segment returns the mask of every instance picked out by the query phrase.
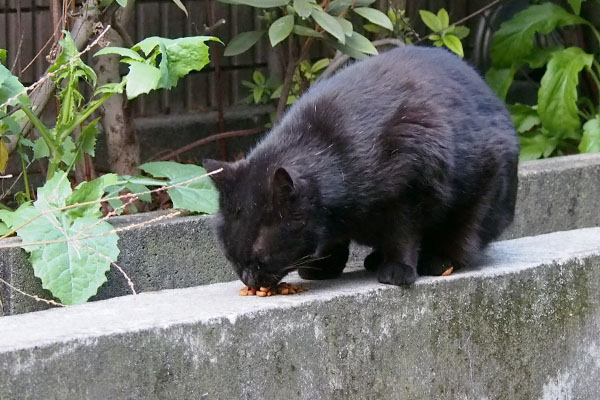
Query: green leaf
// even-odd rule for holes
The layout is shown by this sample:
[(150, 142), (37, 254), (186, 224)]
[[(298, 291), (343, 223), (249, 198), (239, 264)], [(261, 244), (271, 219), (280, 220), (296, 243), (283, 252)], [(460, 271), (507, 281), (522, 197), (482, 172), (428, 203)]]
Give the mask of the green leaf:
[(304, 19), (308, 18), (311, 14), (313, 8), (311, 4), (308, 0), (293, 0), (293, 6), (296, 11), (300, 17)]
[[(89, 202), (101, 199), (105, 191), (105, 188), (117, 184), (117, 174), (106, 174), (89, 182), (83, 182), (77, 186), (75, 190), (66, 200), (66, 206)], [(90, 204), (66, 210), (67, 214), (73, 218), (90, 217), (100, 218), (102, 216), (101, 207), (99, 203)]]
[(122, 57), (126, 57), (142, 62), (144, 61), (144, 58), (135, 51), (128, 48), (118, 47), (105, 47), (94, 54), (94, 57), (102, 55), (112, 54), (119, 55)]
[(7, 234), (11, 231), (8, 227), (4, 222), (0, 222), (0, 236), (3, 236)]
[(328, 10), (328, 12), (332, 15), (339, 15), (341, 14), (348, 8), (352, 5), (353, 0), (334, 0), (329, 3)]
[(225, 49), (224, 54), (226, 56), (234, 56), (242, 53), (246, 51), (256, 44), (263, 35), (265, 31), (247, 31), (249, 32), (244, 32), (237, 35), (229, 42)]
[(314, 73), (318, 72), (321, 70), (325, 68), (329, 65), (331, 60), (328, 58), (324, 58), (317, 61), (312, 65), (311, 70)]
[(40, 159), (45, 157), (49, 157), (49, 149), (44, 139), (40, 137), (34, 141), (33, 152), (34, 152), (33, 156), (34, 160)]
[(62, 143), (62, 152), (63, 152), (61, 160), (65, 165), (69, 166), (76, 162), (75, 157), (77, 156), (76, 151), (76, 147), (74, 142), (71, 136), (67, 136)]
[[(207, 213), (212, 214), (218, 210), (218, 194), (209, 176), (180, 186), (172, 188), (167, 191), (173, 202), (173, 207), (185, 209), (195, 212)], [(163, 177), (170, 178), (166, 185), (172, 185), (176, 183), (180, 183), (202, 175), (206, 174), (206, 170), (199, 166), (188, 164), (180, 164), (173, 162), (166, 161), (164, 162), (152, 162), (141, 165), (140, 167), (143, 171), (156, 177)]]
[(438, 10), (437, 16), (442, 26), (442, 29), (448, 28), (449, 26), (449, 16), (447, 12), (444, 8), (440, 8), (442, 9)]
[(470, 32), (470, 30), (468, 27), (462, 26), (455, 26), (453, 31), (452, 33), (458, 38), (462, 40), (468, 36)]
[[(138, 199), (145, 202), (151, 202), (151, 195), (148, 193), (149, 189), (144, 185), (138, 183), (129, 182), (125, 183), (119, 183), (116, 185), (106, 187), (105, 190), (107, 193), (105, 198), (113, 198), (119, 196), (122, 191), (127, 191), (134, 194), (138, 194), (138, 195)], [(117, 199), (115, 200), (109, 200), (108, 203), (114, 210), (118, 210), (117, 213), (119, 216), (124, 210), (119, 208), (124, 204), (121, 200)], [(132, 180), (139, 179), (149, 179), (142, 177), (126, 177), (128, 178), (132, 178)], [(161, 182), (157, 185), (162, 186), (165, 182)], [(139, 194), (140, 193), (145, 193), (143, 194)]]
[(293, 29), (294, 34), (302, 36), (313, 37), (322, 38), (323, 34), (313, 29), (303, 26), (299, 25), (295, 25)]
[(578, 148), (583, 153), (600, 152), (600, 116), (596, 115), (596, 117), (586, 122), (583, 126), (583, 136)]
[(328, 41), (329, 44), (333, 47), (345, 54), (357, 60), (362, 60), (367, 58), (369, 57), (365, 54), (355, 49), (354, 48), (341, 43), (332, 41)]
[(363, 28), (368, 32), (375, 33), (379, 33), (383, 32), (383, 28), (377, 25), (368, 23), (370, 24), (363, 24)]
[(390, 20), (385, 14), (378, 10), (372, 8), (366, 7), (359, 7), (352, 10), (362, 17), (375, 24), (383, 27), (393, 32), (393, 26)]
[(551, 57), (554, 52), (562, 50), (563, 48), (558, 46), (546, 47), (542, 48), (535, 46), (527, 56), (523, 57), (523, 61), (527, 63), (529, 67), (534, 69), (543, 67), (547, 64)]
[(99, 130), (97, 126), (100, 116), (92, 121), (87, 125), (83, 128), (78, 140), (81, 146), (83, 152), (95, 157), (96, 136), (99, 134)]
[(181, 0), (172, 0), (177, 6), (179, 8), (185, 13), (186, 17), (189, 17), (188, 12), (185, 6), (184, 5)]
[(581, 10), (581, 4), (586, 0), (568, 0), (568, 2), (571, 7), (575, 13), (575, 14), (579, 15)]
[(523, 133), (531, 131), (534, 127), (539, 126), (541, 122), (536, 108), (526, 105), (516, 103), (518, 104), (510, 105), (508, 107), (515, 127), (519, 133)]
[(157, 88), (162, 88), (169, 89), (175, 86), (180, 78), (186, 75), (191, 71), (200, 71), (203, 67), (209, 63), (209, 46), (204, 42), (211, 41), (216, 41), (221, 42), (217, 38), (210, 36), (196, 36), (194, 37), (186, 37), (174, 39), (169, 39), (158, 37), (150, 37), (145, 39), (134, 46), (132, 50), (141, 50), (148, 56), (151, 52), (156, 51), (161, 55), (161, 60), (158, 67), (160, 71), (160, 78)]
[(122, 7), (126, 7), (127, 4), (127, 0), (116, 0), (118, 4)]
[(294, 25), (294, 19), (293, 15), (286, 15), (273, 22), (269, 28), (268, 33), (270, 41), (272, 47), (275, 47), (279, 43), (288, 37), (291, 33), (293, 29)]
[(534, 160), (542, 157), (546, 157), (550, 156), (557, 146), (558, 141), (556, 138), (545, 135), (545, 131), (541, 129), (538, 133), (531, 137), (519, 136), (519, 139), (521, 147), (521, 151), (519, 159), (522, 161)]
[(328, 14), (321, 9), (313, 8), (311, 15), (314, 20), (318, 24), (326, 31), (336, 38), (340, 43), (345, 44), (345, 36), (343, 28), (339, 23), (336, 18)]
[(567, 132), (576, 130), (580, 128), (580, 121), (576, 102), (578, 96), (577, 89), (579, 72), (585, 67), (590, 67), (593, 61), (593, 55), (585, 53), (580, 47), (572, 47), (553, 53), (541, 82), (538, 94), (538, 111), (543, 126), (550, 131), (561, 132)]
[(432, 30), (434, 32), (438, 32), (442, 31), (443, 28), (442, 23), (438, 17), (439, 16), (437, 16), (431, 12), (426, 10), (419, 10), (419, 13), (422, 20), (428, 28)]
[(365, 37), (357, 32), (353, 32), (351, 36), (347, 38), (346, 45), (365, 54), (374, 55), (378, 54), (377, 50), (373, 44)]
[(264, 76), (259, 70), (255, 70), (253, 73), (253, 79), (256, 84), (260, 85), (264, 85), (266, 81), (265, 77)]
[(149, 64), (138, 62), (130, 63), (129, 70), (127, 77), (126, 92), (128, 99), (132, 99), (144, 93), (148, 93), (153, 90), (157, 89), (161, 76), (161, 71), (157, 68)]
[(586, 24), (585, 20), (575, 15), (568, 12), (560, 6), (550, 3), (545, 3), (538, 5), (533, 5), (518, 13), (511, 19), (503, 23), (500, 28), (494, 35), (491, 52), (494, 67), (508, 67), (515, 61), (520, 60), (528, 55), (534, 47), (534, 37), (536, 33), (547, 34), (559, 27), (577, 24)]
[(259, 104), (264, 92), (264, 87), (256, 86), (252, 89), (254, 102), (255, 104)]
[(336, 18), (338, 22), (342, 28), (346, 36), (351, 36), (353, 32), (353, 26), (351, 22), (343, 18), (337, 17)]
[(463, 58), (464, 54), (462, 44), (460, 40), (455, 36), (451, 34), (447, 34), (443, 36), (442, 35), (442, 40), (445, 46), (460, 57)]
[[(41, 279), (43, 287), (48, 290), (63, 303), (68, 305), (82, 303), (97, 293), (97, 289), (106, 281), (106, 273), (110, 267), (110, 260), (116, 261), (119, 253), (117, 233), (111, 233), (113, 228), (110, 224), (97, 218), (75, 218), (67, 211), (50, 212), (39, 218), (42, 213), (67, 205), (66, 201), (72, 193), (68, 179), (64, 172), (57, 171), (51, 179), (42, 187), (38, 189), (38, 199), (33, 205), (26, 203), (13, 212), (0, 211), (0, 217), (9, 227), (16, 228), (32, 218), (37, 218), (16, 231), (22, 242), (22, 247), (29, 253), (35, 275)], [(58, 243), (40, 244), (30, 244), (45, 241), (59, 241)]]
[(19, 82), (18, 78), (11, 73), (4, 65), (0, 64), (0, 104), (6, 103), (9, 99), (15, 97), (20, 93), (24, 93), (14, 100), (10, 101), (7, 105), (14, 106), (19, 102), (27, 106), (30, 104), (29, 98), (25, 92), (24, 86)]
[(236, 3), (243, 4), (258, 8), (269, 8), (285, 6), (289, 3), (289, 0), (236, 0)]
[(514, 67), (506, 68), (499, 68), (491, 67), (487, 72), (485, 76), (488, 83), (492, 89), (500, 99), (504, 101), (511, 85), (513, 81), (515, 71)]
[(7, 50), (5, 49), (0, 49), (0, 63), (5, 63), (7, 58)]

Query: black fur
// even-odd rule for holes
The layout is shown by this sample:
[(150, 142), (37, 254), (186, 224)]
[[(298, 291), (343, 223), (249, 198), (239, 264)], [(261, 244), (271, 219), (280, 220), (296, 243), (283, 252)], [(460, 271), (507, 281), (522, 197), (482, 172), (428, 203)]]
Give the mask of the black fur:
[(210, 171), (223, 167), (225, 171), (212, 177), (220, 192), (220, 210), (217, 231), (226, 255), (243, 281), (250, 286), (270, 286), (291, 270), (298, 269), (301, 276), (310, 279), (333, 278), (341, 273), (348, 259), (348, 245), (351, 240), (373, 247), (373, 253), (365, 259), (365, 268), (377, 272), (379, 281), (395, 285), (412, 284), (419, 274), (441, 274), (447, 266), (461, 267), (473, 262), (481, 249), (504, 230), (513, 218), (517, 186), (518, 141), (514, 127), (504, 105), (471, 67), (445, 50), (405, 46), (354, 64), (334, 76), (315, 85), (291, 107), (283, 119), (245, 159), (230, 164), (206, 159), (204, 166)]

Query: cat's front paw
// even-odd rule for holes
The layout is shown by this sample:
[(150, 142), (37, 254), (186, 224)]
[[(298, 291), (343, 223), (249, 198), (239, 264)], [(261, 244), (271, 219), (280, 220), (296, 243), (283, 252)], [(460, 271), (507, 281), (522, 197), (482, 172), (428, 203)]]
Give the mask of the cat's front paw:
[(385, 262), (378, 267), (378, 281), (382, 283), (400, 286), (413, 284), (416, 280), (418, 275), (415, 268), (403, 263)]

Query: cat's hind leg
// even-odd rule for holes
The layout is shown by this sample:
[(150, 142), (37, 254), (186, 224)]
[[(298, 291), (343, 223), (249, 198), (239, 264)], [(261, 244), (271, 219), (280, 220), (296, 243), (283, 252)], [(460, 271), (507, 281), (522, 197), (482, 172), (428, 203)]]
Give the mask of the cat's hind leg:
[(341, 275), (346, 265), (349, 255), (349, 241), (344, 241), (344, 242), (326, 245), (315, 260), (308, 263), (299, 268), (298, 272), (301, 278), (309, 280), (317, 280), (332, 279)]

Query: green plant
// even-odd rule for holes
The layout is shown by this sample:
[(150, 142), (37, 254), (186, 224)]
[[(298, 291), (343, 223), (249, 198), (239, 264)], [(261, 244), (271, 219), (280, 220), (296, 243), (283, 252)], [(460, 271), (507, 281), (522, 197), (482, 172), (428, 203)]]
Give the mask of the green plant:
[[(96, 55), (117, 54), (122, 57), (121, 61), (129, 65), (129, 72), (121, 81), (96, 87), (96, 76), (93, 70), (81, 60), (69, 33), (65, 31), (65, 37), (60, 41), (62, 52), (49, 70), (49, 76), (56, 81), (59, 110), (55, 125), (49, 128), (36, 116), (23, 86), (4, 66), (0, 64), (0, 144), (3, 132), (8, 131), (20, 135), (20, 128), (17, 119), (27, 116), (42, 136), (33, 142), (19, 136), (19, 145), (32, 148), (34, 160), (48, 158), (47, 182), (37, 190), (36, 200), (32, 202), (27, 180), (25, 180), (26, 191), (17, 210), (0, 209), (0, 235), (3, 237), (15, 231), (22, 240), (21, 246), (29, 253), (35, 275), (42, 279), (42, 285), (65, 304), (75, 304), (87, 301), (106, 280), (105, 274), (119, 254), (117, 231), (106, 221), (107, 217), (122, 212), (135, 199), (150, 201), (149, 185), (168, 192), (174, 207), (202, 213), (214, 213), (217, 208), (217, 193), (202, 167), (168, 162), (147, 163), (139, 167), (153, 177), (105, 175), (92, 181), (82, 183), (72, 190), (68, 174), (84, 152), (94, 156), (98, 119), (88, 121), (92, 115), (112, 94), (124, 92), (129, 99), (160, 88), (169, 89), (192, 70), (201, 70), (209, 61), (208, 47), (204, 42), (218, 39), (204, 36), (175, 39), (152, 37), (141, 41), (130, 49), (113, 47), (100, 50)], [(83, 80), (95, 90), (90, 99), (86, 99), (78, 88)], [(106, 201), (113, 205), (114, 211), (103, 217), (99, 205)], [(81, 126), (81, 133), (74, 139), (72, 133)], [(125, 190), (133, 193), (129, 195), (118, 195)]]
[(248, 104), (263, 104), (267, 103), (271, 100), (271, 96), (278, 86), (275, 77), (271, 76), (267, 79), (262, 72), (255, 70), (252, 76), (252, 81), (243, 80), (241, 84), (250, 90), (250, 95), (245, 99)]
[(461, 40), (469, 35), (469, 29), (464, 26), (457, 26), (454, 24), (450, 25), (449, 20), (449, 16), (446, 10), (443, 8), (438, 11), (437, 15), (427, 10), (420, 10), (419, 12), (422, 20), (428, 28), (434, 32), (428, 36), (428, 37), (436, 47), (444, 46), (461, 57), (465, 57)]
[[(538, 87), (536, 104), (510, 104), (509, 109), (518, 132), (521, 144), (521, 160), (527, 160), (565, 154), (600, 151), (600, 120), (598, 94), (600, 90), (600, 66), (597, 53), (587, 49), (578, 32), (588, 30), (600, 45), (600, 35), (592, 23), (579, 15), (582, 1), (570, 0), (571, 11), (552, 3), (533, 4), (502, 24), (494, 36), (491, 52), (492, 64), (485, 77), (501, 99), (505, 99), (518, 73)], [(535, 78), (539, 71), (543, 72), (541, 79)]]

